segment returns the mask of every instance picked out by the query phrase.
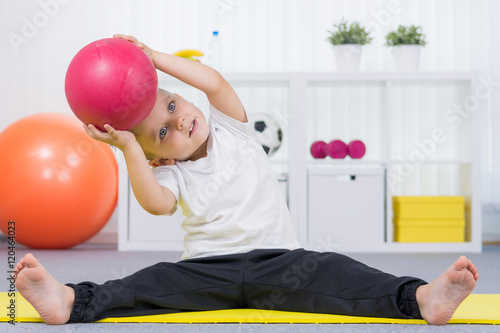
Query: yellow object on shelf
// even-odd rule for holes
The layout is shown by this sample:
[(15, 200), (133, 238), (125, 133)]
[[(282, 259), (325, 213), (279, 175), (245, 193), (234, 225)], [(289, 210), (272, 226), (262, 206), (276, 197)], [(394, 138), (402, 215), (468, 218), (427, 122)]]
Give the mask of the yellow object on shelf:
[(395, 219), (395, 230), (394, 228), (395, 241), (400, 242), (464, 242), (465, 238), (464, 228), (465, 226), (465, 219), (440, 219), (435, 220), (431, 219), (425, 220), (399, 219)]
[(402, 196), (398, 197), (396, 195), (393, 199), (393, 208), (395, 218), (402, 219), (464, 219), (464, 206), (465, 201), (464, 197), (458, 196)]
[(193, 49), (184, 49), (174, 53), (175, 56), (183, 57), (184, 58), (195, 61), (200, 62), (199, 57), (201, 57), (204, 55), (201, 51)]
[(394, 240), (397, 242), (465, 242), (465, 220), (464, 216), (465, 208), (465, 197), (455, 196), (406, 196), (404, 197), (393, 197), (394, 225)]

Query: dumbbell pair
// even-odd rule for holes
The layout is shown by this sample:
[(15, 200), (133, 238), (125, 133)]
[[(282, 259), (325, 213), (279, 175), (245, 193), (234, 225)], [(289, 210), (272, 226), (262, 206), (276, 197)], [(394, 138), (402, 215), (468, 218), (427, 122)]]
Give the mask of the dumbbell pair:
[(322, 141), (317, 141), (312, 144), (311, 149), (311, 153), (314, 158), (318, 159), (322, 159), (328, 156), (335, 159), (343, 159), (348, 155), (354, 159), (358, 159), (362, 158), (365, 154), (366, 148), (363, 142), (359, 140), (354, 140), (347, 144), (340, 140), (334, 140), (329, 143)]

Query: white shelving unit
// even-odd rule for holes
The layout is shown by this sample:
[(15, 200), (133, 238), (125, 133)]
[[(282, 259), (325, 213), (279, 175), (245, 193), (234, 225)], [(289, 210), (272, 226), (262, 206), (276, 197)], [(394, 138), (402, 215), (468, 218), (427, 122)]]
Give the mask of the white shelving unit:
[[(396, 104), (395, 90), (401, 90), (401, 86), (420, 86), (423, 91), (426, 85), (435, 85), (458, 84), (466, 87), (466, 97), (455, 92), (444, 92), (453, 95), (450, 99), (459, 104), (468, 96), (474, 96), (474, 88), (477, 83), (478, 74), (471, 72), (417, 72), (413, 73), (383, 72), (372, 73), (366, 72), (357, 73), (311, 73), (299, 74), (299, 90), (304, 91), (323, 85), (347, 85), (355, 83), (361, 85), (375, 86), (374, 90), (382, 93), (380, 115), (381, 119), (378, 144), (378, 154), (359, 160), (312, 160), (308, 152), (309, 146), (312, 142), (311, 138), (306, 138), (298, 128), (294, 128), (297, 150), (296, 159), (291, 161), (290, 178), (296, 181), (295, 187), (291, 184), (291, 201), (295, 203), (291, 208), (297, 221), (299, 238), (306, 247), (324, 250), (334, 250), (346, 252), (481, 252), (480, 172), (479, 112), (469, 112), (461, 129), (453, 132), (453, 137), (449, 139), (453, 146), (463, 145), (465, 151), (454, 155), (447, 152), (435, 151), (412, 165), (404, 155), (410, 147), (405, 147), (405, 143), (397, 142), (402, 138), (396, 135), (399, 124), (394, 123), (396, 118), (401, 118), (401, 111)], [(347, 171), (360, 167), (367, 168), (383, 168), (387, 171), (385, 205), (385, 225), (380, 227), (385, 229), (385, 242), (358, 242), (350, 240), (342, 241), (331, 241), (332, 236), (327, 233), (320, 239), (309, 238), (309, 224), (317, 222), (307, 220), (308, 210), (307, 193), (301, 190), (307, 187), (307, 174), (325, 168), (332, 170), (343, 168)], [(397, 169), (408, 164), (416, 168), (450, 169), (457, 176), (451, 181), (459, 184), (453, 193), (435, 191), (440, 195), (463, 195), (466, 199), (467, 222), (466, 243), (398, 243), (393, 240), (392, 207), (392, 195), (421, 195), (425, 190), (416, 191), (404, 185), (394, 188), (391, 178)], [(301, 94), (301, 104), (312, 108), (311, 94)], [(412, 138), (412, 128), (406, 128), (407, 133), (402, 133), (403, 141), (411, 142), (418, 138)], [(311, 121), (311, 117), (301, 117), (300, 128), (309, 128), (307, 121)], [(426, 127), (433, 129), (441, 129), (442, 123), (438, 121)], [(454, 105), (440, 105), (443, 110), (435, 110), (442, 113)], [(416, 127), (424, 125), (425, 121), (416, 121), (412, 126)], [(367, 150), (373, 148), (368, 141)], [(405, 135), (412, 139), (404, 140)], [(348, 113), (350, 105), (346, 105)], [(405, 102), (400, 100), (400, 106)], [(336, 216), (331, 216), (332, 222)], [(331, 139), (337, 138), (332, 134)]]
[[(406, 90), (421, 90), (424, 96), (435, 94), (434, 89), (427, 89), (427, 85), (440, 88), (448, 99), (438, 110), (432, 111), (431, 98), (423, 98), (424, 103), (418, 107), (409, 101), (408, 109), (416, 116), (447, 112), (451, 102), (460, 103), (468, 96), (474, 96), (474, 89), (478, 80), (478, 72), (420, 72), (410, 73), (388, 72), (322, 73), (224, 73), (225, 78), (236, 87), (248, 85), (252, 87), (277, 85), (287, 90), (284, 102), (287, 122), (285, 131), (292, 134), (285, 136), (284, 151), (272, 161), (288, 174), (288, 200), (293, 222), (301, 243), (304, 247), (323, 251), (360, 252), (481, 252), (480, 155), (479, 145), (480, 117), (479, 112), (471, 112), (464, 118), (462, 127), (448, 135), (448, 139), (434, 151), (412, 165), (418, 172), (395, 186), (390, 180), (403, 168), (411, 164), (407, 156), (414, 136), (420, 139), (418, 130), (441, 128), (443, 122), (436, 116), (428, 125), (426, 117), (409, 122), (396, 123), (403, 118)], [(380, 225), (383, 241), (363, 242), (333, 240), (331, 227), (322, 237), (310, 237), (310, 223), (329, 223), (325, 221), (309, 221), (308, 206), (309, 191), (308, 175), (322, 172), (333, 173), (343, 172), (348, 174), (361, 169), (385, 170), (384, 224)], [(342, 160), (313, 160), (308, 149), (315, 138), (314, 124), (319, 116), (331, 110), (319, 110), (314, 95), (326, 94), (345, 85), (358, 89), (378, 100), (377, 114), (365, 113), (364, 128), (378, 127), (371, 131), (371, 141), (367, 143), (367, 155), (359, 160), (346, 159)], [(466, 197), (467, 224), (466, 243), (398, 243), (393, 241), (392, 212), (392, 195), (420, 195), (428, 192), (424, 181), (427, 171), (436, 184), (432, 187), (439, 196), (450, 193)], [(131, 193), (128, 184), (124, 160), (120, 160), (119, 228), (119, 250), (180, 249), (181, 242), (169, 242), (167, 230), (146, 230), (153, 235), (150, 239), (135, 240), (130, 231), (137, 230), (137, 216), (132, 216), (129, 207)], [(341, 107), (335, 106), (328, 117), (345, 119), (351, 117), (362, 120), (363, 116), (353, 115), (350, 109), (360, 101), (355, 94), (345, 99), (353, 102), (338, 103)], [(352, 133), (359, 133), (354, 122), (346, 122)], [(334, 129), (329, 136), (317, 139), (331, 140), (337, 138)], [(156, 237), (162, 233), (167, 234), (164, 242)], [(143, 228), (151, 229), (153, 225), (146, 221)], [(320, 229), (315, 224), (314, 229), (317, 236)], [(349, 94), (340, 89), (340, 96)], [(420, 176), (420, 183), (413, 179)], [(149, 219), (143, 214), (140, 219)], [(362, 85), (368, 86), (366, 93)], [(442, 179), (447, 183), (441, 187)], [(174, 82), (167, 78), (165, 82)]]

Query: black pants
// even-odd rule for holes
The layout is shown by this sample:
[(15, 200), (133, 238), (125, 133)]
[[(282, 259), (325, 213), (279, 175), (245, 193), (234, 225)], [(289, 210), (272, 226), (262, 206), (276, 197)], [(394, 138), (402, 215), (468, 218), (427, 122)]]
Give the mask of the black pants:
[(427, 282), (411, 277), (397, 277), (369, 267), (346, 256), (334, 253), (321, 253), (300, 249), (291, 251), (277, 249), (273, 250), (256, 250), (246, 253), (185, 260), (177, 263), (159, 263), (122, 279), (108, 281), (101, 285), (90, 282), (67, 285), (75, 289), (75, 302), (69, 322), (90, 322), (109, 317), (137, 316), (199, 310), (215, 310), (237, 308), (250, 308), (334, 314), (399, 318), (421, 318), (415, 295), (417, 287)]

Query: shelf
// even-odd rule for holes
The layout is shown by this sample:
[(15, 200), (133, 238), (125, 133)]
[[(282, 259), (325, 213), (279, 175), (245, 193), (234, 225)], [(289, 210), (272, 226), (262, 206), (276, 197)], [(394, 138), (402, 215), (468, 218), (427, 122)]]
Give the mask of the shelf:
[[(314, 173), (335, 174), (372, 170), (376, 168), (385, 169), (385, 223), (379, 227), (384, 228), (385, 242), (373, 241), (358, 242), (354, 239), (338, 239), (337, 251), (361, 252), (481, 252), (480, 177), (478, 147), (479, 113), (473, 112), (460, 119), (459, 128), (451, 128), (451, 107), (473, 95), (479, 72), (357, 72), (353, 73), (307, 73), (299, 87), (308, 92), (300, 97), (300, 105), (306, 105), (296, 110), (299, 117), (306, 113), (308, 117), (301, 117), (298, 129), (307, 128), (298, 140), (302, 153), (309, 157), (297, 167), (291, 170), (290, 179), (301, 178), (294, 184), (300, 189), (292, 195), (291, 201), (303, 205), (297, 209), (300, 241), (314, 248), (321, 240), (307, 238), (307, 231), (313, 223), (325, 224), (324, 233), (317, 231), (327, 244), (330, 231), (328, 223), (338, 223), (338, 229), (344, 225), (335, 219), (324, 221), (307, 220), (308, 208), (307, 196), (299, 191), (308, 185), (307, 176)], [(466, 198), (466, 243), (393, 243), (392, 206), (391, 198), (395, 195), (460, 195)], [(366, 155), (362, 160), (336, 159), (313, 160), (309, 151), (311, 143), (320, 139), (339, 139), (346, 142), (357, 138), (369, 144)], [(434, 139), (434, 129), (440, 129), (447, 136)], [(435, 144), (430, 148), (420, 147), (431, 138)], [(349, 225), (362, 222), (349, 219)], [(351, 194), (354, 199), (358, 194)]]
[[(474, 79), (479, 74), (476, 72), (465, 71), (459, 72), (445, 71), (433, 72), (435, 71), (423, 72), (418, 71), (414, 72), (378, 71), (366, 71), (364, 72), (223, 72), (222, 75), (229, 81), (259, 82), (272, 81), (288, 81), (295, 77), (299, 77), (309, 82), (314, 81), (387, 81), (391, 80), (400, 81), (453, 80), (463, 80), (465, 81)], [(158, 79), (164, 81), (179, 81), (174, 78), (161, 72), (158, 72)]]
[(401, 159), (395, 159), (390, 161), (391, 164), (408, 164), (408, 163), (417, 165), (424, 164), (472, 164), (472, 161), (469, 159), (427, 159), (421, 162), (420, 161), (416, 162), (412, 162), (407, 160)]
[(321, 159), (316, 160), (307, 160), (307, 167), (330, 166), (355, 165), (384, 165), (388, 163), (384, 160), (367, 160), (361, 159), (357, 160), (353, 159)]
[[(451, 128), (453, 117), (445, 113), (455, 103), (464, 103), (467, 97), (473, 96), (479, 76), (479, 72), (415, 72), (368, 72), (234, 72), (222, 74), (235, 88), (249, 113), (276, 111), (287, 133), (280, 151), (269, 160), (276, 172), (287, 174), (288, 199), (293, 225), (303, 247), (323, 251), (356, 252), (371, 252), (432, 253), (481, 252), (480, 154), (479, 150), (480, 112), (472, 112), (461, 119), (458, 128)], [(384, 178), (382, 195), (375, 195), (385, 212), (377, 224), (382, 235), (375, 240), (371, 238), (363, 242), (340, 239), (340, 243), (331, 242), (336, 232), (336, 228), (321, 230), (322, 224), (337, 222), (332, 214), (329, 222), (317, 215), (312, 222), (308, 220), (308, 177), (320, 175), (339, 175), (335, 180), (342, 181), (342, 174), (360, 174), (356, 181), (373, 172)], [(398, 243), (393, 241), (392, 197), (396, 195), (429, 193), (437, 195), (451, 193), (466, 197), (466, 243)], [(124, 159), (120, 164), (119, 245), (121, 249), (146, 250), (181, 250), (181, 241), (158, 242), (151, 236), (151, 242), (127, 238), (130, 228), (127, 208), (129, 196)], [(310, 144), (317, 138), (350, 140), (359, 139), (370, 144), (366, 155), (361, 159), (312, 159), (310, 152)], [(437, 127), (446, 131), (447, 138), (428, 154), (424, 151), (412, 157), (426, 156), (417, 161), (409, 160), (412, 152), (421, 149), (419, 143), (431, 137)], [(167, 75), (159, 72), (159, 82), (167, 86), (179, 87), (181, 95), (194, 102), (206, 102), (206, 96), (197, 96), (194, 89)], [(316, 223), (312, 240), (308, 235), (312, 223)], [(335, 200), (329, 195), (318, 195), (320, 199)], [(130, 223), (138, 224), (144, 221), (132, 219)], [(360, 220), (371, 221), (371, 216)], [(343, 199), (348, 197), (340, 190)], [(170, 228), (180, 228), (177, 224)], [(356, 199), (357, 193), (350, 196)], [(327, 190), (333, 187), (323, 186)]]
[[(279, 72), (271, 73), (249, 72), (232, 72), (228, 73), (222, 72), (222, 76), (229, 82), (267, 82), (271, 81), (278, 82), (289, 82), (291, 75), (295, 74), (292, 72)], [(176, 82), (178, 80), (162, 72), (158, 72), (158, 79), (161, 81), (171, 81)]]
[(406, 253), (462, 253), (481, 252), (481, 244), (476, 244), (471, 242), (455, 243), (391, 243), (387, 242), (382, 244), (378, 243), (372, 243), (362, 242), (349, 244), (345, 243), (339, 244), (340, 243), (329, 242), (327, 239), (326, 239), (311, 243), (311, 248), (320, 251), (332, 251), (346, 253), (385, 253), (389, 252)]
[[(428, 159), (424, 161), (412, 162), (407, 160), (401, 159), (393, 159), (388, 162), (385, 160), (367, 160), (359, 159), (361, 160), (333, 159), (320, 159), (316, 160), (307, 160), (307, 167), (326, 166), (353, 165), (371, 165), (375, 164), (379, 165), (383, 165), (394, 164), (392, 165), (408, 164), (408, 163), (417, 165), (426, 164), (472, 164), (472, 161), (469, 159)], [(280, 163), (284, 163), (283, 159)]]
[(311, 73), (307, 73), (307, 77), (308, 81), (388, 81), (392, 80), (397, 81), (405, 81), (448, 80), (462, 80), (466, 81), (472, 79), (478, 74), (474, 72), (449, 72), (445, 71), (437, 72), (398, 72), (394, 71), (372, 72), (366, 71), (368, 72), (349, 72)]

